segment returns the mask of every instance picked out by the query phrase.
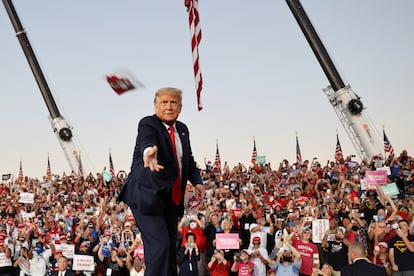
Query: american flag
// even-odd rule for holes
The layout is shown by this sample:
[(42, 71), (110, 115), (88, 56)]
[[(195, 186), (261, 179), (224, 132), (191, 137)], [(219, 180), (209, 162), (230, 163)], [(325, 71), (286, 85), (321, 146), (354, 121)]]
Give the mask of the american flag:
[(299, 144), (298, 140), (298, 136), (296, 136), (296, 162), (299, 167), (302, 163), (302, 158)]
[(110, 152), (109, 155), (109, 170), (112, 176), (114, 177), (115, 175), (115, 173), (112, 159), (111, 154)]
[(82, 177), (80, 178), (84, 177), (84, 172), (82, 164), (80, 155), (77, 157), (79, 165), (78, 170), (78, 177)]
[(21, 182), (23, 181), (24, 177), (24, 176), (22, 168), (22, 162), (20, 159), (20, 164), (18, 176), (18, 181)]
[(198, 48), (200, 41), (201, 43), (202, 35), (199, 20), (198, 4), (198, 0), (184, 0), (184, 4), (187, 8), (187, 12), (189, 13), (189, 22), (191, 38), (191, 44), (193, 61), (193, 65), (194, 73), (196, 84), (196, 89), (197, 99), (198, 111), (202, 110), (203, 107), (201, 103), (201, 92), (203, 83), (202, 76), (199, 64), (199, 57)]
[(216, 145), (216, 153), (214, 165), (214, 168), (220, 172), (221, 172), (221, 161), (219, 152), (218, 143)]
[(340, 144), (338, 134), (337, 137), (337, 141), (335, 151), (335, 160), (338, 161), (342, 160), (343, 158), (343, 154), (342, 149)]
[(48, 155), (47, 166), (46, 173), (46, 177), (49, 181), (50, 180), (52, 176), (50, 162), (49, 156)]
[(135, 89), (135, 87), (130, 79), (126, 76), (122, 76), (115, 74), (110, 74), (106, 76), (106, 79), (109, 84), (114, 91), (119, 95), (121, 95), (126, 92)]
[(254, 139), (254, 145), (252, 155), (251, 161), (254, 165), (256, 163), (257, 157), (257, 153), (255, 141)]
[(384, 148), (385, 152), (388, 152), (390, 156), (394, 156), (394, 150), (385, 132), (385, 130), (383, 130), (384, 142)]

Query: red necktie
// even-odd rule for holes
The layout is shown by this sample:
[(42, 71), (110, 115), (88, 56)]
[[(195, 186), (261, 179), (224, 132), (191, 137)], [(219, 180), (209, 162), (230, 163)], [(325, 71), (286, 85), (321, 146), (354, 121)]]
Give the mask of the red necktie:
[(168, 128), (171, 140), (177, 166), (178, 170), (178, 175), (172, 186), (172, 201), (177, 205), (181, 202), (182, 198), (181, 187), (181, 183), (179, 169), (180, 168), (179, 164), (176, 150), (175, 135), (175, 131), (173, 126), (169, 126)]

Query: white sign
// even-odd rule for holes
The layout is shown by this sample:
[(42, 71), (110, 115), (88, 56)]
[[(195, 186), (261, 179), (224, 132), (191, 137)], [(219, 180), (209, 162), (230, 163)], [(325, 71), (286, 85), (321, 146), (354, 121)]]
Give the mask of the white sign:
[(325, 233), (328, 228), (329, 230), (329, 220), (327, 219), (317, 219), (312, 221), (312, 241), (315, 243), (322, 243), (322, 240)]
[(62, 251), (62, 255), (68, 258), (72, 259), (75, 253), (75, 246), (72, 244), (56, 244), (55, 247), (56, 250), (60, 250)]
[(52, 182), (50, 181), (48, 182), (41, 182), (39, 183), (41, 187), (42, 188), (47, 189), (51, 187), (52, 187)]
[(33, 204), (34, 202), (34, 193), (31, 193), (21, 192), (20, 195), (19, 203), (24, 203)]
[(89, 255), (73, 255), (73, 265), (72, 269), (76, 271), (94, 271), (95, 269), (94, 257)]

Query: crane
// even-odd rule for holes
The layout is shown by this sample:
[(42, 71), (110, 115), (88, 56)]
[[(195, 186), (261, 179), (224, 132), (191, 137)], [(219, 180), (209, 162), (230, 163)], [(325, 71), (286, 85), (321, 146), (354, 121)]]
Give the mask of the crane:
[(49, 117), (52, 127), (65, 154), (67, 160), (72, 171), (77, 172), (80, 165), (80, 154), (74, 142), (72, 128), (68, 121), (64, 119), (60, 113), (41, 68), (34, 53), (25, 31), (21, 23), (11, 0), (3, 0), (3, 3), (16, 33), (16, 36), (22, 48), (34, 76), (50, 115)]
[(368, 117), (365, 110), (366, 108), (357, 94), (352, 91), (351, 86), (344, 83), (336, 68), (307, 15), (302, 5), (299, 0), (286, 0), (287, 3), (298, 24), (305, 36), (323, 70), (329, 81), (330, 85), (323, 90), (332, 106), (350, 139), (358, 155), (362, 159), (367, 159), (369, 162), (373, 156), (383, 156), (382, 146), (380, 138)]

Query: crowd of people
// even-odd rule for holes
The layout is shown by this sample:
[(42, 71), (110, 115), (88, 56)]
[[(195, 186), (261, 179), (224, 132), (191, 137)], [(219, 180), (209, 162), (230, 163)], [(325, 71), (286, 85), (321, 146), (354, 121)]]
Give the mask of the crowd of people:
[[(226, 163), (223, 167), (208, 162), (200, 169), (206, 196), (201, 202), (194, 196), (196, 192), (192, 185), (187, 185), (184, 201), (185, 212), (178, 224), (178, 236), (176, 253), (179, 275), (253, 275), (257, 276), (276, 275), (339, 275), (352, 259), (366, 258), (371, 263), (383, 268), (388, 276), (394, 273), (414, 273), (414, 160), (405, 150), (396, 156), (391, 156), (384, 160), (379, 157), (357, 163), (351, 157), (322, 164), (316, 159), (298, 164), (284, 160), (275, 167), (269, 163), (246, 166), (240, 163), (232, 168)], [(28, 177), (11, 181), (3, 181), (0, 185), (0, 275), (58, 275), (57, 271), (67, 271), (67, 275), (144, 275), (146, 267), (144, 245), (133, 215), (126, 204), (117, 202), (118, 195), (127, 177), (125, 173), (119, 173), (106, 182), (102, 173), (90, 174), (83, 178), (74, 173), (39, 180)], [(366, 171), (388, 168), (388, 183), (396, 183), (398, 194), (390, 196), (378, 184), (363, 190), (362, 184)], [(319, 239), (315, 240), (315, 221), (327, 225)]]

